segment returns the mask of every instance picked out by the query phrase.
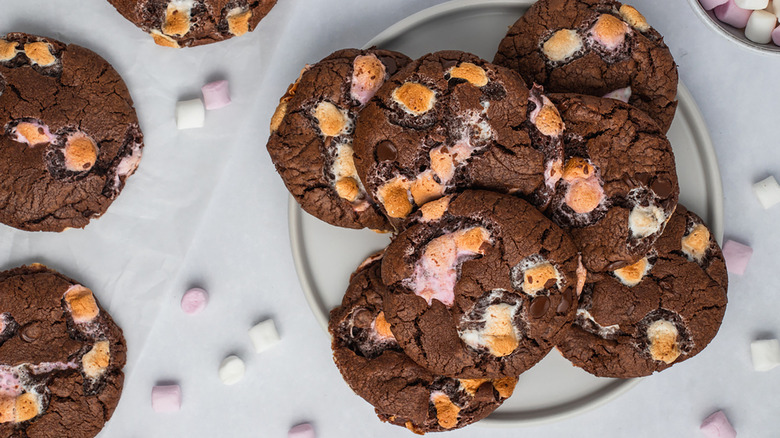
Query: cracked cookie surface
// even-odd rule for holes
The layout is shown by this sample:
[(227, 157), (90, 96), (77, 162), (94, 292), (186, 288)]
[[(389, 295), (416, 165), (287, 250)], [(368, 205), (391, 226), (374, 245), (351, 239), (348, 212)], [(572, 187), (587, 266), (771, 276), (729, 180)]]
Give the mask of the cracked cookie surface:
[(559, 225), (569, 230), (582, 253), (583, 263), (589, 270), (598, 272), (615, 269), (634, 263), (646, 254), (660, 235), (677, 204), (679, 189), (673, 152), (670, 143), (649, 116), (632, 106), (615, 100), (575, 94), (550, 94), (549, 98), (557, 107), (565, 124), (563, 139), (563, 169), (550, 204), (545, 213)]
[(124, 377), (122, 370), (126, 359), (126, 346), (121, 330), (101, 307), (90, 290), (70, 279), (44, 266), (35, 264), (14, 269), (0, 273), (0, 437), (29, 438), (58, 436), (79, 437), (95, 437), (112, 414), (120, 398)]
[(119, 74), (101, 57), (85, 48), (27, 34), (12, 33), (0, 38), (0, 45), (7, 47), (0, 59), (0, 122), (3, 130), (0, 135), (0, 222), (27, 231), (61, 231), (67, 228), (83, 228), (93, 218), (102, 215), (124, 187), (126, 180), (136, 169), (141, 158), (143, 139), (130, 95)]
[(716, 335), (725, 312), (727, 301), (727, 275), (721, 251), (714, 238), (698, 216), (679, 205), (662, 235), (647, 256), (634, 265), (610, 272), (592, 275), (579, 301), (577, 316), (557, 347), (565, 357), (575, 365), (597, 376), (625, 378), (645, 376), (665, 369), (694, 356), (703, 350)]
[(463, 378), (496, 378), (518, 375), (545, 357), (574, 316), (578, 292), (585, 279), (576, 248), (568, 235), (526, 202), (513, 196), (483, 191), (465, 191), (425, 205), (410, 219), (411, 223), (388, 247), (382, 266), (382, 279), (388, 287), (384, 302), (387, 319), (397, 340), (409, 357), (435, 373)]
[(158, 45), (177, 48), (202, 45), (221, 41), (253, 31), (259, 23), (270, 11), (276, 3), (276, 0), (108, 0), (120, 14), (145, 32), (149, 33)]
[(369, 50), (345, 49), (334, 53), (312, 66), (307, 66), (281, 99), (271, 124), (271, 135), (267, 144), (267, 149), (277, 170), (288, 189), (305, 211), (333, 225), (351, 228), (369, 228), (377, 230), (389, 230), (391, 226), (367, 193), (355, 167), (353, 148), (353, 134), (355, 122), (364, 106), (388, 78), (411, 60), (401, 53), (383, 50)]
[(460, 428), (486, 417), (511, 395), (517, 380), (513, 377), (495, 380), (459, 379), (439, 376), (418, 365), (403, 353), (390, 330), (383, 311), (383, 296), (386, 292), (380, 276), (381, 255), (366, 261), (353, 275), (341, 306), (332, 311), (329, 325), (335, 362), (345, 380), (356, 393), (374, 406), (377, 414), (381, 420), (405, 427), (416, 433), (436, 432)]
[(678, 77), (676, 64), (662, 37), (635, 8), (612, 0), (541, 0), (532, 6), (510, 29), (500, 44), (494, 62), (518, 71), (527, 82), (542, 84), (547, 92), (561, 92), (580, 93), (598, 96), (610, 95), (624, 99), (646, 112), (657, 122), (663, 132), (667, 132), (675, 115)]

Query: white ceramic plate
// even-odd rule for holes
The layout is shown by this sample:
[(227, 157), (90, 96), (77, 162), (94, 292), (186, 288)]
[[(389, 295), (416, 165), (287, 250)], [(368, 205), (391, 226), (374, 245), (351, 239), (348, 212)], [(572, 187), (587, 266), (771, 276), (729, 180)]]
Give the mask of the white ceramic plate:
[[(457, 0), (424, 10), (393, 25), (365, 45), (401, 51), (414, 58), (435, 50), (454, 49), (469, 51), (491, 61), (508, 27), (522, 15), (533, 1), (529, 0)], [(385, 247), (390, 237), (367, 230), (352, 230), (333, 227), (303, 212), (290, 197), (289, 214), (291, 243), (298, 275), (310, 306), (322, 326), (327, 327), (329, 310), (339, 305), (348, 285), (350, 273), (369, 255)], [(594, 408), (618, 396), (638, 383), (638, 379), (628, 380), (597, 378), (573, 366), (554, 350), (535, 367), (520, 376), (515, 394), (489, 417), (477, 424), (501, 426), (529, 425), (559, 420)], [(682, 84), (678, 92), (679, 104), (677, 113), (668, 135), (675, 153), (681, 190), (680, 201), (703, 218), (720, 239), (723, 232), (722, 188), (715, 154), (704, 122), (693, 99)]]

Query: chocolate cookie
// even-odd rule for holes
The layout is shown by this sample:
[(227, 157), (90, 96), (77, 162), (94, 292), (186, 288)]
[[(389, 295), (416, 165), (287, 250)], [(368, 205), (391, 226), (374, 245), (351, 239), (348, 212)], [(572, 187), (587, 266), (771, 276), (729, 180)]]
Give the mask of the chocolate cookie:
[(568, 229), (582, 253), (583, 264), (590, 270), (597, 271), (613, 270), (635, 262), (646, 254), (663, 230), (677, 203), (679, 190), (672, 148), (665, 136), (646, 114), (632, 106), (616, 100), (580, 95), (550, 94), (550, 98), (558, 108), (565, 124), (563, 143), (565, 161), (555, 174), (557, 179), (555, 193), (546, 214), (562, 227)]
[(59, 436), (79, 438), (96, 436), (111, 416), (120, 398), (124, 377), (122, 370), (126, 357), (126, 346), (121, 330), (101, 307), (90, 290), (70, 279), (41, 265), (35, 264), (14, 269), (0, 273), (0, 437), (30, 438)]
[(397, 343), (384, 315), (382, 297), (386, 292), (380, 276), (381, 254), (363, 263), (353, 275), (341, 307), (332, 310), (329, 325), (335, 362), (345, 380), (356, 393), (374, 406), (377, 414), (383, 421), (406, 427), (416, 433), (442, 431), (460, 428), (486, 417), (511, 395), (517, 380), (514, 376), (495, 380), (450, 378), (436, 375), (418, 365), (405, 355)]
[(408, 227), (388, 247), (382, 266), (382, 278), (388, 287), (384, 305), (387, 319), (398, 342), (409, 357), (434, 373), (461, 378), (496, 378), (518, 375), (545, 357), (574, 316), (576, 297), (585, 280), (585, 270), (578, 262), (577, 250), (568, 235), (526, 202), (516, 197), (483, 191), (466, 191), (424, 205)]
[(660, 371), (694, 356), (704, 349), (718, 332), (726, 307), (727, 274), (721, 251), (710, 232), (697, 216), (679, 206), (663, 235), (649, 254), (633, 265), (607, 273), (593, 275), (593, 283), (587, 284), (579, 302), (577, 317), (558, 347), (562, 354), (574, 364), (597, 376), (626, 378), (644, 376)]
[(512, 71), (489, 63), (471, 54), (454, 51), (443, 51), (426, 55), (401, 70), (385, 84), (361, 114), (355, 133), (355, 162), (360, 176), (370, 194), (394, 223), (399, 223), (421, 205), (444, 195), (468, 188), (480, 188), (538, 198), (538, 203), (545, 204), (550, 190), (545, 184), (545, 166), (559, 157), (562, 124), (554, 106), (536, 90), (530, 93), (523, 81)]
[(108, 0), (120, 14), (144, 31), (150, 34), (158, 45), (177, 48), (202, 45), (222, 41), (254, 30), (262, 18), (266, 16), (276, 3), (276, 0)]
[(368, 228), (387, 231), (390, 227), (382, 213), (367, 194), (355, 168), (352, 137), (356, 118), (363, 107), (390, 76), (411, 60), (404, 55), (396, 52), (375, 49), (369, 50), (345, 49), (333, 53), (315, 65), (305, 68), (300, 77), (283, 96), (271, 122), (271, 134), (266, 148), (286, 186), (304, 210), (318, 218), (334, 225), (351, 228)]
[(0, 39), (0, 123), (2, 127), (0, 140), (0, 222), (20, 229), (34, 231), (61, 231), (69, 227), (82, 228), (93, 218), (103, 214), (122, 189), (128, 176), (134, 172), (141, 157), (143, 139), (130, 95), (119, 74), (100, 56), (84, 48), (41, 37), (18, 33), (11, 33)]
[(500, 44), (494, 62), (518, 71), (525, 80), (543, 85), (547, 92), (568, 92), (610, 97), (626, 101), (648, 113), (658, 124), (664, 133), (669, 129), (675, 113), (678, 76), (676, 64), (662, 37), (635, 8), (612, 0), (541, 0), (532, 6), (511, 28)]

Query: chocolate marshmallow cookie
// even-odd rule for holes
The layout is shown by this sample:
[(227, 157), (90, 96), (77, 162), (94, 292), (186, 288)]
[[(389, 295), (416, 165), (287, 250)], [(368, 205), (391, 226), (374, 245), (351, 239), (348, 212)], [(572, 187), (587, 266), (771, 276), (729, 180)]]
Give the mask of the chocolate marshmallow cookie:
[(454, 51), (443, 51), (426, 55), (407, 66), (385, 84), (361, 114), (355, 133), (355, 150), (357, 170), (368, 191), (395, 225), (399, 223), (421, 205), (447, 194), (467, 188), (480, 188), (538, 198), (540, 204), (546, 203), (549, 192), (544, 176), (546, 164), (560, 155), (559, 139), (562, 124), (555, 108), (536, 90), (530, 93), (522, 80), (512, 71), (489, 63), (471, 54)]
[(650, 375), (696, 355), (713, 339), (719, 329), (726, 307), (727, 276), (721, 251), (710, 232), (697, 216), (679, 206), (663, 235), (650, 253), (635, 264), (606, 273), (593, 275), (594, 282), (587, 284), (579, 302), (577, 317), (558, 347), (562, 354), (574, 364), (597, 376), (626, 378)]
[(12, 33), (0, 39), (0, 168), (0, 221), (16, 228), (33, 231), (61, 231), (66, 228), (83, 228), (93, 218), (103, 214), (122, 189), (128, 176), (134, 172), (140, 160), (143, 142), (132, 100), (119, 74), (100, 56), (84, 48), (41, 37), (18, 33)]
[(108, 0), (120, 14), (144, 31), (150, 34), (158, 45), (177, 48), (195, 46), (217, 42), (242, 35), (255, 29), (262, 18), (266, 16), (275, 4), (277, 0)]
[(424, 205), (408, 227), (388, 247), (382, 266), (382, 278), (388, 288), (384, 303), (386, 317), (399, 344), (412, 359), (434, 373), (461, 378), (496, 378), (518, 375), (535, 364), (547, 354), (574, 316), (578, 292), (585, 280), (585, 270), (578, 262), (577, 249), (566, 233), (547, 219), (532, 206), (519, 198), (487, 191), (466, 191)]
[(465, 426), (486, 417), (511, 395), (517, 381), (514, 377), (503, 378), (495, 380), (450, 378), (436, 375), (418, 365), (406, 356), (398, 345), (384, 315), (382, 297), (386, 292), (380, 276), (381, 255), (363, 263), (353, 276), (341, 306), (332, 311), (329, 325), (335, 362), (347, 383), (360, 396), (373, 405), (380, 419), (397, 425), (404, 426), (416, 433), (421, 433), (450, 430)]
[(351, 228), (368, 228), (387, 231), (391, 227), (384, 216), (368, 195), (355, 168), (352, 139), (355, 122), (359, 112), (388, 78), (411, 60), (403, 54), (384, 50), (368, 50), (346, 49), (335, 52), (313, 66), (307, 67), (282, 98), (271, 122), (271, 134), (267, 146), (270, 155), (287, 188), (305, 211), (333, 225)]
[(582, 253), (583, 264), (591, 271), (613, 270), (633, 263), (645, 255), (662, 232), (677, 203), (679, 190), (672, 148), (665, 136), (646, 114), (632, 106), (616, 100), (580, 95), (550, 94), (550, 99), (558, 108), (565, 124), (563, 139), (564, 159), (561, 170), (555, 173), (557, 179), (555, 193), (546, 214), (562, 227), (568, 229)]
[(0, 273), (0, 437), (41, 438), (56, 436), (79, 438), (96, 436), (111, 416), (119, 400), (123, 384), (126, 347), (122, 331), (99, 305), (95, 297), (89, 289), (64, 276), (41, 265), (36, 265), (22, 267)]
[(543, 85), (547, 92), (568, 92), (611, 97), (631, 103), (649, 114), (658, 124), (663, 132), (668, 131), (675, 113), (678, 79), (677, 68), (672, 56), (662, 37), (635, 8), (612, 0), (541, 0), (532, 6), (510, 29), (507, 35), (501, 42), (494, 63), (517, 70), (525, 80)]

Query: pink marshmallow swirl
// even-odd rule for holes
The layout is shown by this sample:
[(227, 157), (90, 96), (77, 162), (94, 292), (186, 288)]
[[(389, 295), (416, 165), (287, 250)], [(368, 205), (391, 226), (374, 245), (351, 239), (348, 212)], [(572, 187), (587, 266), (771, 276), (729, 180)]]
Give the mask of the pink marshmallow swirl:
[(472, 259), (481, 254), (458, 246), (456, 239), (474, 228), (472, 228), (443, 235), (429, 242), (415, 268), (413, 276), (413, 290), (416, 295), (425, 299), (430, 307), (435, 298), (447, 307), (453, 306), (454, 301), (454, 289), (459, 277), (460, 266), (466, 261)]
[(6, 396), (15, 397), (19, 395), (23, 392), (23, 387), (17, 371), (15, 368), (7, 366), (0, 365), (0, 396)]
[(360, 102), (361, 106), (365, 105), (375, 94), (385, 81), (386, 75), (386, 69), (383, 63), (373, 54), (356, 56), (353, 62), (353, 73), (351, 83), (351, 96), (355, 99)]

